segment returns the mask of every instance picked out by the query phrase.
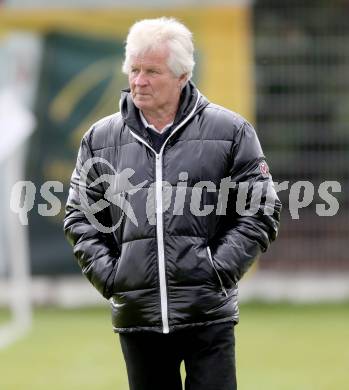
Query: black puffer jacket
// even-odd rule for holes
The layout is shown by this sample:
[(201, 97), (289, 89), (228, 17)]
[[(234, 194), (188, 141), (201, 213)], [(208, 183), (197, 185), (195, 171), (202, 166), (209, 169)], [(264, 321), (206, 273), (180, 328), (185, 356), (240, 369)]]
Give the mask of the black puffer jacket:
[[(220, 211), (224, 205), (219, 190), (223, 177), (237, 183), (246, 182), (250, 187), (257, 182), (268, 184), (271, 180), (255, 130), (241, 116), (207, 101), (192, 84), (188, 83), (182, 93), (180, 104), (170, 135), (159, 154), (155, 153), (128, 91), (124, 91), (120, 103), (120, 112), (100, 120), (87, 132), (82, 141), (72, 178), (64, 225), (66, 236), (74, 248), (74, 252), (84, 274), (106, 299), (110, 299), (114, 331), (121, 332), (147, 330), (166, 333), (184, 327), (230, 321), (238, 322), (237, 282), (252, 263), (277, 235), (281, 204), (272, 190), (254, 215), (239, 215), (235, 206), (237, 187), (230, 188), (226, 214)], [(262, 212), (272, 207), (276, 203), (273, 212)]]

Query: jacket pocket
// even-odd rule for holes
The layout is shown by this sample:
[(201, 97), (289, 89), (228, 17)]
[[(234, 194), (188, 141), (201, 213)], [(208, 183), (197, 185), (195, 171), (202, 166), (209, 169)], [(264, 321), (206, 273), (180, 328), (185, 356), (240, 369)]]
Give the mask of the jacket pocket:
[(218, 271), (215, 266), (214, 262), (213, 261), (211, 250), (209, 246), (206, 247), (206, 248), (208, 256), (209, 261), (217, 276), (221, 289), (223, 293), (226, 297), (228, 296), (227, 292), (224, 286), (221, 278)]
[(105, 283), (104, 294), (105, 298), (109, 299), (112, 294), (114, 293), (115, 285), (115, 280), (118, 267), (119, 260), (118, 258), (115, 264), (114, 263), (113, 269), (111, 273)]

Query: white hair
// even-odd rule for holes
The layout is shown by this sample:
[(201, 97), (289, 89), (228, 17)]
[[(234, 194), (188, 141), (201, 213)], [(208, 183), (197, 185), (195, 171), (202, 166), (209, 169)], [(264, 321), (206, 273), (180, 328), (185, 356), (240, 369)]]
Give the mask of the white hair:
[(186, 74), (188, 81), (191, 77), (195, 63), (193, 58), (194, 48), (192, 34), (187, 27), (173, 18), (162, 17), (154, 19), (146, 19), (136, 22), (130, 29), (126, 40), (125, 55), (125, 60), (122, 67), (122, 71), (126, 74), (130, 72), (130, 61), (132, 57), (141, 55), (148, 51), (155, 50), (163, 46), (167, 47), (169, 51), (169, 55), (167, 63), (170, 69), (176, 77)]

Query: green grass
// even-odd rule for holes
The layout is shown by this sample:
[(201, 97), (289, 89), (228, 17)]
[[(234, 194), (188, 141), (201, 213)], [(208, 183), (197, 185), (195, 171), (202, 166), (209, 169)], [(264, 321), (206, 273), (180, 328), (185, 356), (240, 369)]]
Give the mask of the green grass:
[(241, 307), (241, 313), (242, 320), (237, 329), (237, 349), (240, 390), (258, 389), (263, 390), (343, 390), (349, 388), (349, 304), (323, 305), (314, 306), (308, 305), (300, 306), (284, 305), (280, 306), (255, 304)]
[[(269, 305), (255, 303), (241, 306), (241, 323), (236, 329), (237, 351), (237, 363), (239, 390), (341, 390), (349, 387), (349, 304), (321, 305)], [(4, 350), (0, 351), (0, 390), (6, 390), (97, 390), (128, 390), (126, 372), (117, 336), (111, 330), (108, 308), (90, 308), (77, 310), (47, 309), (36, 310), (33, 329), (27, 336)], [(4, 318), (4, 312), (0, 313), (0, 324)]]

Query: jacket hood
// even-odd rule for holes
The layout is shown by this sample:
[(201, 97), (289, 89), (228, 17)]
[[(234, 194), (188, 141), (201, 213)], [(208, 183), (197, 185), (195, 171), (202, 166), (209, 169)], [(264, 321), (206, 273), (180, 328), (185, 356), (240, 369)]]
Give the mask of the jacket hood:
[[(176, 114), (172, 128), (173, 129), (181, 123), (186, 118), (190, 115), (194, 116), (210, 103), (208, 101), (204, 96), (202, 96), (192, 81), (188, 81), (182, 91), (180, 99), (179, 107)], [(134, 105), (129, 87), (121, 91), (120, 110), (122, 116), (127, 126), (144, 138), (147, 139), (147, 133), (143, 125), (140, 117), (138, 108)]]

